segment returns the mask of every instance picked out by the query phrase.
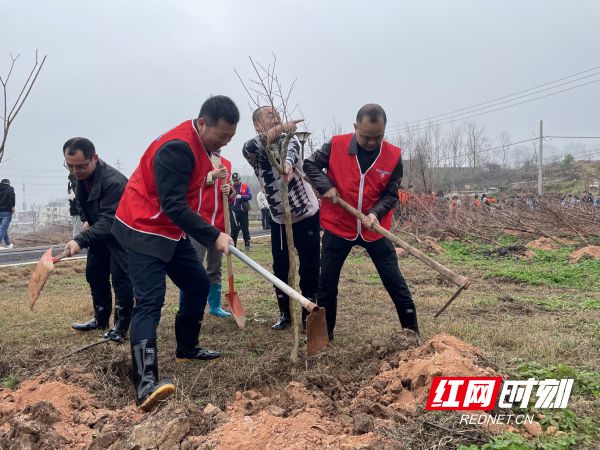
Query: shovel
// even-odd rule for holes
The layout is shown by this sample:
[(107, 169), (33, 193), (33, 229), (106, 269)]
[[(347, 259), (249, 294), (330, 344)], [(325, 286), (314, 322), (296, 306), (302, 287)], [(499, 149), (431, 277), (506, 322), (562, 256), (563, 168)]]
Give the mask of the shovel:
[[(226, 298), (231, 310), (233, 316), (239, 328), (243, 328), (245, 325), (245, 311), (238, 295), (235, 291), (232, 260), (231, 255), (227, 255), (228, 283), (229, 287), (229, 291), (226, 295)], [(230, 235), (230, 224), (229, 215), (228, 196), (223, 193), (223, 207), (225, 226), (226, 233)]]
[(319, 352), (325, 348), (329, 342), (327, 329), (325, 309), (317, 305), (306, 298), (279, 279), (232, 245), (229, 245), (229, 251), (247, 265), (271, 283), (276, 287), (295, 300), (305, 309), (309, 312), (307, 319), (307, 355), (311, 356)]
[(48, 278), (51, 271), (54, 270), (54, 264), (64, 258), (70, 255), (70, 251), (69, 248), (65, 248), (62, 253), (55, 257), (52, 257), (52, 248), (49, 248), (43, 255), (38, 262), (30, 277), (28, 286), (29, 302), (30, 308), (33, 309), (34, 305), (42, 290)]
[[(463, 276), (457, 274), (440, 264), (387, 230), (382, 227), (378, 224), (373, 226), (374, 230), (398, 245), (410, 254), (414, 256), (433, 269), (457, 285), (459, 288), (440, 310), (435, 314), (434, 318), (437, 318), (458, 296), (463, 290), (467, 289), (470, 283), (469, 279)], [(338, 196), (336, 203), (353, 216), (361, 220), (367, 217)]]

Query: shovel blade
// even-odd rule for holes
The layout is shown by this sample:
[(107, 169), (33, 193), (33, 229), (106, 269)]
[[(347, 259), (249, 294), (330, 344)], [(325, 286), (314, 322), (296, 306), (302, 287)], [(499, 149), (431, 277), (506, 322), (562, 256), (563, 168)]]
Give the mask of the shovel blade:
[(307, 356), (311, 356), (325, 349), (329, 341), (327, 329), (325, 308), (320, 307), (315, 307), (307, 318)]
[(245, 325), (245, 311), (243, 305), (242, 305), (238, 295), (235, 291), (226, 293), (226, 298), (233, 316), (239, 328), (243, 328)]
[(50, 273), (54, 268), (54, 264), (52, 258), (52, 248), (49, 248), (43, 255), (38, 262), (35, 268), (31, 274), (28, 286), (29, 302), (30, 309), (32, 309), (43, 288), (45, 283), (47, 280)]

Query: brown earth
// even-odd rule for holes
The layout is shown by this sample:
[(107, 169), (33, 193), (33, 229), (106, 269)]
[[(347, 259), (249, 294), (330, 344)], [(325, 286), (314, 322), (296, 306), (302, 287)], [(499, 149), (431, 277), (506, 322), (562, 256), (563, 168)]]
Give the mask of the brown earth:
[(595, 259), (600, 259), (600, 246), (590, 245), (575, 251), (570, 254), (569, 262), (572, 264), (579, 262), (579, 260), (585, 257)]
[(224, 412), (211, 404), (201, 409), (192, 403), (173, 398), (152, 414), (143, 415), (132, 405), (114, 410), (106, 408), (94, 395), (96, 379), (84, 370), (57, 370), (51, 374), (24, 381), (17, 390), (0, 389), (0, 448), (15, 446), (19, 448), (109, 448), (113, 450), (137, 448), (265, 449), (270, 448), (318, 449), (323, 448), (370, 449), (405, 448), (396, 440), (390, 439), (386, 430), (395, 430), (400, 425), (415, 421), (422, 414), (433, 376), (498, 376), (476, 348), (448, 335), (440, 334), (415, 349), (412, 336), (401, 335), (395, 340), (395, 349), (367, 348), (357, 349), (367, 362), (379, 359), (379, 367), (374, 376), (358, 381), (350, 371), (299, 375), (282, 390), (265, 387), (236, 393), (235, 398)]
[(527, 247), (530, 248), (544, 250), (557, 250), (563, 245), (569, 246), (577, 243), (572, 240), (564, 238), (556, 237), (555, 236), (551, 238), (545, 237), (541, 237), (526, 244)]

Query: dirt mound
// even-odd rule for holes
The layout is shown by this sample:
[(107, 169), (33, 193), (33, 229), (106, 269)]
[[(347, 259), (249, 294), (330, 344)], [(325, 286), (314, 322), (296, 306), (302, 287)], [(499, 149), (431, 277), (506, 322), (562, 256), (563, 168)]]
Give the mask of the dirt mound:
[(600, 246), (595, 246), (591, 245), (582, 248), (570, 254), (569, 262), (572, 264), (579, 262), (579, 260), (585, 257), (585, 258), (600, 259)]
[(417, 413), (417, 409), (425, 402), (434, 376), (499, 376), (491, 367), (481, 367), (483, 359), (477, 349), (452, 336), (443, 334), (436, 336), (420, 347), (400, 354), (395, 368), (383, 363), (381, 373), (372, 379), (369, 385), (359, 391), (353, 404), (353, 409), (367, 411), (382, 410), (381, 405), (395, 413), (413, 415)]
[(133, 406), (115, 411), (102, 408), (94, 397), (81, 387), (59, 381), (50, 381), (46, 375), (35, 379), (24, 381), (17, 390), (6, 389), (0, 390), (0, 448), (88, 448), (94, 436), (100, 433), (115, 432), (115, 441), (124, 428), (143, 417)]
[(553, 238), (541, 237), (538, 239), (530, 242), (525, 245), (529, 248), (544, 250), (558, 250), (561, 245), (573, 245), (575, 242), (567, 239), (555, 237)]
[(409, 420), (423, 408), (433, 376), (498, 376), (495, 371), (483, 364), (484, 360), (477, 349), (449, 335), (438, 335), (427, 342), (421, 347), (397, 353), (381, 362), (379, 374), (368, 380), (357, 390), (345, 390), (345, 383), (330, 376), (320, 380), (312, 380), (312, 384), (321, 384), (320, 388), (312, 389), (298, 382), (289, 383), (284, 393), (264, 394), (254, 390), (237, 393), (236, 399), (228, 409), (224, 422), (208, 435), (190, 438), (190, 442), (202, 448), (260, 449), (265, 448), (402, 448), (399, 444), (384, 437), (382, 432)]
[(428, 237), (423, 240), (422, 245), (423, 251), (427, 253), (431, 253), (440, 254), (444, 253), (444, 249), (432, 238)]

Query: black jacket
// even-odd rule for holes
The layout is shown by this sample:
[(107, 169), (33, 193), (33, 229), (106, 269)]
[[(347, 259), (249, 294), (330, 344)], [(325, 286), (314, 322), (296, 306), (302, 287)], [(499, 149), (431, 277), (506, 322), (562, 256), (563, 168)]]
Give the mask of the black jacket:
[(0, 212), (11, 212), (15, 205), (15, 195), (14, 188), (8, 184), (0, 183)]
[(92, 188), (88, 195), (83, 181), (78, 181), (75, 190), (76, 198), (80, 212), (81, 219), (88, 222), (90, 229), (77, 235), (74, 240), (83, 248), (88, 247), (96, 242), (107, 244), (112, 244), (117, 242), (111, 232), (116, 210), (127, 183), (127, 178), (114, 168), (99, 159), (92, 177)]

